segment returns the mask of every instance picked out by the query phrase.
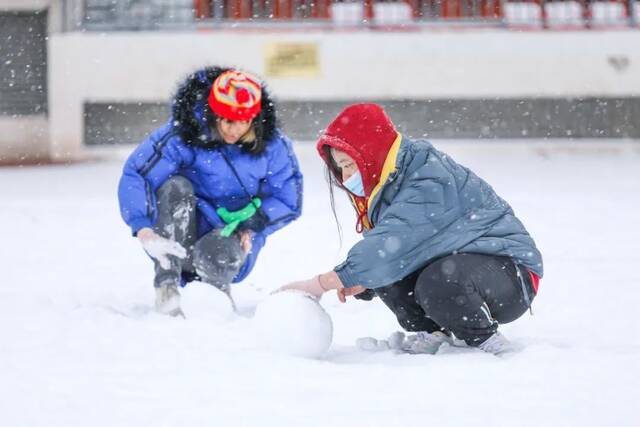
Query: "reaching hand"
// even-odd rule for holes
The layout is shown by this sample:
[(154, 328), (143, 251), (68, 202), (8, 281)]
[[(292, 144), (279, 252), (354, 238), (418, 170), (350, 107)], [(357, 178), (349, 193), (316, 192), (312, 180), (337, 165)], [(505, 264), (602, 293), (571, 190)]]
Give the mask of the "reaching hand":
[(306, 293), (311, 295), (315, 298), (319, 300), (326, 291), (322, 286), (319, 279), (319, 276), (314, 276), (313, 278), (306, 280), (294, 282), (290, 283), (279, 288), (274, 292), (278, 292), (288, 290), (298, 290)]
[(149, 228), (144, 228), (138, 231), (137, 236), (147, 254), (156, 260), (160, 263), (161, 268), (165, 269), (169, 269), (171, 266), (168, 256), (172, 255), (182, 259), (186, 257), (187, 254), (185, 249), (177, 242), (160, 236), (151, 229)]
[(293, 289), (303, 291), (314, 296), (315, 298), (320, 299), (325, 292), (335, 289), (338, 297), (341, 302), (346, 302), (346, 297), (356, 295), (366, 290), (367, 289), (361, 286), (356, 286), (349, 288), (344, 288), (343, 284), (338, 276), (334, 271), (330, 271), (330, 272), (318, 275), (308, 280), (293, 282), (279, 288), (276, 292)]
[(364, 292), (366, 288), (359, 286), (353, 286), (349, 288), (345, 288), (340, 278), (335, 271), (330, 271), (319, 276), (319, 280), (323, 287), (326, 291), (334, 289), (336, 290), (337, 296), (340, 302), (345, 303), (347, 297), (356, 295)]
[(360, 286), (353, 286), (355, 287), (347, 288), (341, 288), (337, 289), (338, 298), (340, 302), (345, 303), (346, 301), (346, 297), (350, 296), (354, 296), (366, 291), (367, 288)]

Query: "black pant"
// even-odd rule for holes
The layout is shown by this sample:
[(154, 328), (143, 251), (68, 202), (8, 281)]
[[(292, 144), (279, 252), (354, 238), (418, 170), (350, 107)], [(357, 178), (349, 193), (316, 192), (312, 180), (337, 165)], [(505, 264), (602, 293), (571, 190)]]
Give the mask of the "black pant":
[(184, 260), (170, 255), (171, 267), (164, 270), (156, 260), (154, 286), (159, 287), (168, 283), (180, 284), (182, 276), (187, 276), (191, 279), (199, 279), (226, 291), (239, 270), (245, 258), (238, 236), (235, 234), (229, 237), (220, 236), (219, 230), (213, 230), (198, 239), (196, 227), (196, 201), (191, 183), (185, 177), (175, 176), (165, 182), (157, 191), (157, 203), (158, 215), (154, 231), (164, 237), (174, 240), (182, 245), (187, 251), (187, 256)]
[(464, 340), (468, 345), (475, 346), (479, 345), (495, 333), (499, 324), (512, 322), (526, 312), (535, 295), (529, 274), (524, 268), (516, 266), (510, 258), (476, 254), (455, 254), (437, 260), (426, 267), (389, 286), (376, 289), (376, 293), (395, 314), (401, 326), (408, 331), (431, 331), (444, 330), (453, 332), (457, 338)]

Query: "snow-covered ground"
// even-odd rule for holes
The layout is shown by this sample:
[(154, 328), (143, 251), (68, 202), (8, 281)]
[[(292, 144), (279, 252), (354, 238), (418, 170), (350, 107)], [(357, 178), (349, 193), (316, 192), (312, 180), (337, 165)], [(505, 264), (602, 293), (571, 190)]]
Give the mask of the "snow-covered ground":
[(385, 337), (398, 328), (394, 318), (379, 301), (339, 303), (333, 294), (322, 300), (334, 320), (334, 345), (324, 360), (309, 360), (273, 354), (259, 348), (251, 315), (256, 304), (278, 285), (332, 268), (356, 239), (351, 208), (339, 194), (338, 212), (346, 234), (341, 248), (329, 206), (321, 165), (309, 143), (296, 146), (306, 179), (304, 215), (300, 220), (270, 238), (254, 272), (233, 290), (244, 315), (234, 315), (223, 295), (201, 283), (192, 284), (183, 291), (186, 320), (164, 317), (152, 312), (152, 266), (119, 217), (115, 191), (124, 155), (119, 151), (98, 162), (73, 165), (0, 169), (0, 426), (17, 426), (349, 426), (640, 426), (640, 385), (640, 143), (552, 142), (514, 143), (441, 142), (436, 145), (489, 181), (514, 208), (536, 240), (544, 256), (546, 272), (533, 313), (501, 328), (510, 339), (525, 346), (524, 351), (502, 359), (470, 349), (446, 348), (433, 357), (359, 352), (354, 339), (363, 336)]

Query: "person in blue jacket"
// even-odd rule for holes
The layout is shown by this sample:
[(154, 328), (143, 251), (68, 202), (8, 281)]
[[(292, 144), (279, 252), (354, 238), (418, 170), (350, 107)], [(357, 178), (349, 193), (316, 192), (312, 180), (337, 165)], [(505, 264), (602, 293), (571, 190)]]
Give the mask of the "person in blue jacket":
[(498, 196), (489, 184), (425, 140), (414, 140), (399, 134), (383, 109), (374, 104), (356, 104), (346, 108), (328, 127), (318, 141), (318, 152), (328, 167), (332, 183), (345, 191), (350, 198), (357, 214), (357, 229), (364, 237), (351, 248), (346, 260), (331, 271), (304, 281), (291, 283), (282, 288), (302, 290), (318, 298), (327, 290), (337, 290), (341, 302), (348, 296), (377, 296), (393, 311), (404, 330), (416, 333), (408, 336), (401, 333), (393, 334), (388, 341), (365, 341), (367, 347), (388, 347), (412, 353), (436, 353), (444, 342), (455, 343), (454, 337), (473, 347), (495, 354), (513, 350), (514, 346), (497, 330), (500, 324), (512, 322), (524, 314), (537, 294), (539, 279), (543, 274), (542, 257), (533, 240), (508, 203)]
[(169, 121), (148, 136), (126, 160), (118, 191), (121, 215), (154, 263), (155, 272), (156, 310), (171, 315), (181, 315), (179, 287), (191, 281), (199, 280), (213, 285), (230, 295), (230, 284), (240, 282), (250, 273), (268, 236), (301, 215), (303, 180), (291, 142), (277, 126), (275, 107), (262, 82), (249, 74), (230, 68), (208, 67), (188, 75), (172, 101), (172, 114)]

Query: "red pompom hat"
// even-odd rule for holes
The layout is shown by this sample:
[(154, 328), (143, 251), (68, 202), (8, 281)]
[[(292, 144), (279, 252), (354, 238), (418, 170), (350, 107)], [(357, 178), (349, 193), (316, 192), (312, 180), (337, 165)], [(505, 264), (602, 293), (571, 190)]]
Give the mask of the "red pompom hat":
[[(387, 155), (398, 135), (390, 119), (378, 104), (353, 104), (342, 111), (325, 130), (317, 144), (317, 149), (320, 155), (326, 163), (330, 164), (322, 147), (329, 146), (344, 152), (354, 159), (362, 177), (366, 198), (370, 196), (373, 189), (378, 184)], [(340, 182), (341, 177), (337, 177)]]
[(208, 99), (209, 105), (214, 114), (225, 119), (235, 121), (249, 121), (256, 117), (261, 111), (262, 87), (259, 81), (254, 77), (248, 74), (233, 70), (221, 73), (215, 80), (212, 86)]

